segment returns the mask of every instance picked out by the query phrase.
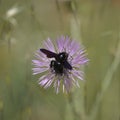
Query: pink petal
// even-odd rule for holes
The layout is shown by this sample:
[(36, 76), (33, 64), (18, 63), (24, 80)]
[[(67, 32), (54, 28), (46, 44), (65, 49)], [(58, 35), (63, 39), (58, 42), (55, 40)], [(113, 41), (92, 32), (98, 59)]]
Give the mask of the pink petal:
[(46, 71), (50, 69), (48, 68), (34, 68), (32, 69), (33, 71), (33, 75), (41, 73)]
[(83, 80), (83, 74), (85, 73), (81, 72), (83, 71), (77, 70), (74, 69), (72, 73), (74, 77), (75, 76), (76, 78), (80, 78), (78, 79)]
[(32, 60), (34, 66), (35, 65), (37, 67), (49, 67), (49, 64), (51, 63), (46, 62), (42, 62), (38, 60)]
[(44, 45), (45, 49), (49, 50), (53, 52), (55, 52), (55, 49), (53, 44), (49, 38), (48, 39), (48, 40), (44, 42)]

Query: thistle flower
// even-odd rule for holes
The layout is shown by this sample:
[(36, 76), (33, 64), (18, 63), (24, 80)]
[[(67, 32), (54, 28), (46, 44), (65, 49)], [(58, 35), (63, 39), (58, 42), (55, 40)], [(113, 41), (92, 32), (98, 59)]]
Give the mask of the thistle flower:
[[(44, 41), (43, 49), (39, 49), (35, 54), (36, 60), (32, 60), (33, 66), (34, 64), (33, 72), (34, 76), (36, 74), (43, 73), (41, 77), (39, 79), (39, 84), (45, 88), (45, 89), (51, 86), (52, 84), (55, 89), (55, 90), (57, 94), (60, 90), (60, 86), (62, 86), (63, 92), (70, 92), (70, 91), (73, 86), (74, 85), (79, 87), (78, 79), (79, 80), (83, 80), (84, 76), (84, 73), (82, 69), (80, 68), (88, 62), (88, 60), (86, 56), (84, 47), (77, 42), (73, 40), (72, 40), (68, 37), (67, 37), (62, 36), (57, 39), (55, 44), (54, 45), (49, 37), (46, 41)], [(62, 61), (61, 59), (62, 56)]]

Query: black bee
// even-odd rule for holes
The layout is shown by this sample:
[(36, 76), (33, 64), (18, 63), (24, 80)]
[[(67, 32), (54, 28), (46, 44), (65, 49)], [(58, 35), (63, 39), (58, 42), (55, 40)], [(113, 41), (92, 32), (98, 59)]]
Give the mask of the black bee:
[(58, 73), (62, 74), (64, 70), (64, 68), (67, 69), (72, 70), (72, 66), (68, 63), (67, 58), (68, 60), (68, 54), (65, 52), (58, 53), (58, 54), (48, 50), (44, 49), (40, 49), (40, 51), (44, 53), (48, 58), (55, 58), (55, 60), (52, 60), (50, 64), (50, 67), (55, 70), (56, 73)]
[(51, 70), (56, 72), (54, 73), (61, 74), (61, 76), (64, 72), (64, 68), (62, 64), (61, 63), (54, 60), (52, 60), (50, 64), (50, 68), (53, 69)]

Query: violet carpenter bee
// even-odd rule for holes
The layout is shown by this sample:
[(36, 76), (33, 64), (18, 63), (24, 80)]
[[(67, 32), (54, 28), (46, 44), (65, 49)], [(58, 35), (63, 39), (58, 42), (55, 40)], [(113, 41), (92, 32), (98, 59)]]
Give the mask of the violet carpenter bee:
[(58, 54), (48, 50), (44, 49), (40, 49), (41, 52), (45, 54), (48, 58), (55, 58), (55, 60), (52, 60), (50, 64), (50, 68), (52, 68), (55, 72), (59, 74), (63, 74), (64, 69), (67, 69), (72, 70), (72, 67), (67, 60), (68, 58), (68, 54), (65, 52), (58, 53)]
[(63, 74), (64, 68), (62, 64), (61, 63), (54, 60), (52, 60), (50, 64), (50, 67), (52, 70), (54, 72), (61, 75)]

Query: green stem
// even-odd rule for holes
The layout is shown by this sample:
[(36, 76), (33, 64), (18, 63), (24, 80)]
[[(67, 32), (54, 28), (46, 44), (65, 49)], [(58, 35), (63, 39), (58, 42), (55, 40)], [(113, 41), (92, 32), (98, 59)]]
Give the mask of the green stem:
[(72, 110), (74, 120), (81, 120), (81, 118), (80, 114), (76, 111), (75, 104), (74, 102), (72, 93), (69, 93), (68, 98), (69, 105), (71, 106), (71, 112)]
[(94, 120), (98, 111), (98, 109), (100, 105), (102, 98), (103, 100), (104, 95), (108, 88), (112, 80), (114, 74), (118, 67), (120, 63), (120, 39), (118, 45), (116, 52), (115, 58), (113, 62), (108, 70), (104, 79), (102, 83), (101, 90), (97, 95), (96, 100), (93, 107), (91, 111), (91, 114), (88, 116), (89, 120)]

